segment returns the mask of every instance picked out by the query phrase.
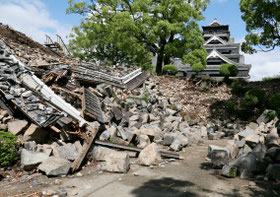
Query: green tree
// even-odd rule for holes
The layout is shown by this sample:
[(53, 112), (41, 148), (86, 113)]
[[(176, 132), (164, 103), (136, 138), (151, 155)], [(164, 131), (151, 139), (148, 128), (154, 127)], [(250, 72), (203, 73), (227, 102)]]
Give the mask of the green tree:
[(157, 58), (156, 71), (159, 75), (162, 71), (162, 63), (166, 64), (170, 64), (170, 58), (175, 57), (181, 58), (185, 55), (201, 47), (203, 40), (197, 21), (203, 19), (202, 11), (206, 8), (207, 4), (210, 0), (119, 0), (85, 0), (77, 2), (73, 0), (68, 0), (69, 6), (66, 13), (74, 13), (86, 16), (79, 27), (73, 27), (74, 32), (69, 36), (72, 37), (69, 43), (71, 51), (77, 56), (84, 59), (91, 59), (95, 58), (111, 65), (119, 64), (130, 65), (151, 65), (151, 50), (158, 54)]
[(242, 51), (252, 54), (257, 52), (256, 45), (262, 51), (269, 51), (274, 49), (275, 47), (280, 45), (280, 28), (279, 24), (280, 20), (280, 0), (241, 0), (239, 4), (240, 4), (240, 9), (242, 13), (242, 18), (246, 23), (246, 29), (248, 33), (245, 38), (245, 42), (242, 45)]
[(206, 67), (207, 62), (206, 58), (208, 54), (205, 48), (198, 48), (200, 49), (196, 49), (186, 55), (184, 55), (183, 60), (184, 63), (189, 63), (191, 66), (193, 71), (197, 73), (202, 72)]
[(196, 63), (192, 65), (192, 71), (194, 71), (197, 75), (201, 72), (207, 67), (205, 66), (200, 63)]
[(222, 64), (222, 66), (220, 68), (219, 72), (227, 78), (235, 76), (238, 74), (238, 69), (235, 65), (226, 63), (227, 64)]

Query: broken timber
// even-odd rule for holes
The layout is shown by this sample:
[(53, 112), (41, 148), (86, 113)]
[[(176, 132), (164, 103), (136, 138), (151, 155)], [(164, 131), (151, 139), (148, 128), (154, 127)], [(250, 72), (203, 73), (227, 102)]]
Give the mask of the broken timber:
[(85, 88), (84, 89), (83, 98), (82, 102), (82, 106), (84, 114), (88, 115), (93, 118), (97, 119), (99, 122), (103, 123), (105, 122), (103, 114), (100, 103), (96, 95), (92, 93), (92, 92)]
[[(138, 87), (150, 76), (144, 72), (143, 72), (141, 68), (137, 69), (130, 73), (122, 77), (117, 77), (105, 71), (100, 71), (100, 67), (98, 67), (94, 64), (82, 64), (84, 65), (74, 66), (70, 66), (71, 71), (75, 74), (75, 78), (78, 80), (88, 83), (104, 83), (112, 85), (120, 88), (127, 89), (133, 89)], [(109, 70), (108, 66), (106, 69)]]
[(72, 163), (71, 167), (71, 171), (74, 172), (79, 169), (81, 164), (82, 164), (82, 162), (87, 154), (94, 140), (94, 138), (95, 138), (98, 131), (99, 127), (92, 128), (90, 125), (88, 125), (92, 131), (91, 130), (90, 137), (87, 138), (87, 139), (83, 145), (81, 153), (80, 152), (76, 160)]
[[(123, 145), (118, 144), (106, 141), (95, 140), (95, 144), (105, 146), (117, 148), (125, 150), (127, 150), (135, 152), (140, 152), (143, 150), (140, 148), (134, 147)], [(162, 157), (178, 159), (182, 159), (179, 154), (171, 152), (161, 151), (160, 152), (160, 153)]]

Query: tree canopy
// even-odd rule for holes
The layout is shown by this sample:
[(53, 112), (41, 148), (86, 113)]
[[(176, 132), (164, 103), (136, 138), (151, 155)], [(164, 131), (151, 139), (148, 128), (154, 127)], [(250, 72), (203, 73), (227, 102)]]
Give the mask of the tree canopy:
[(242, 13), (242, 18), (246, 23), (246, 29), (249, 34), (245, 37), (245, 41), (242, 45), (242, 51), (252, 54), (258, 51), (256, 48), (258, 46), (261, 51), (269, 51), (280, 45), (280, 28), (279, 24), (280, 20), (280, 0), (240, 0), (240, 9)]
[(72, 37), (69, 43), (71, 49), (75, 56), (85, 59), (98, 59), (109, 65), (123, 64), (124, 65), (137, 65), (146, 67), (151, 65), (151, 52), (157, 54), (157, 62), (156, 69), (157, 73), (162, 73), (162, 63), (169, 64), (172, 57), (184, 58), (183, 56), (196, 50), (202, 48), (203, 39), (197, 21), (203, 19), (202, 11), (206, 8), (207, 4), (210, 0), (117, 0), (85, 0), (81, 1), (69, 0), (69, 8), (66, 10), (68, 14), (73, 13), (80, 14), (85, 16), (79, 27), (73, 27), (74, 32), (69, 36)]

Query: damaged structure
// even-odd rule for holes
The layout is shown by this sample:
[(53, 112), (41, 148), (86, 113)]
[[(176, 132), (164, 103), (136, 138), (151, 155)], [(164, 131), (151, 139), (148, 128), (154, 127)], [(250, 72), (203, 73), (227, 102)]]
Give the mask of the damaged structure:
[[(38, 169), (47, 175), (55, 176), (77, 171), (85, 158), (100, 161), (106, 161), (105, 170), (125, 172), (129, 169), (129, 160), (122, 153), (100, 158), (99, 154), (110, 148), (139, 153), (143, 158), (139, 160), (139, 164), (150, 165), (160, 162), (162, 157), (180, 159), (179, 154), (166, 151), (164, 147), (169, 146), (171, 150), (178, 151), (188, 144), (187, 133), (177, 133), (165, 135), (166, 131), (176, 131), (181, 121), (181, 128), (188, 128), (188, 124), (183, 122), (178, 110), (167, 108), (168, 100), (160, 100), (152, 95), (152, 91), (158, 91), (153, 84), (146, 81), (151, 75), (139, 68), (132, 67), (128, 68), (118, 67), (112, 68), (94, 63), (80, 61), (64, 54), (61, 50), (45, 47), (7, 26), (1, 24), (0, 59), (0, 101), (2, 118), (1, 122), (8, 125), (3, 130), (16, 134), (23, 148), (21, 152), (21, 167), (26, 170)], [(119, 169), (113, 159), (123, 160), (127, 168)], [(140, 92), (134, 90), (143, 84)], [(148, 155), (155, 150), (154, 157)], [(101, 146), (109, 147), (106, 150)]]

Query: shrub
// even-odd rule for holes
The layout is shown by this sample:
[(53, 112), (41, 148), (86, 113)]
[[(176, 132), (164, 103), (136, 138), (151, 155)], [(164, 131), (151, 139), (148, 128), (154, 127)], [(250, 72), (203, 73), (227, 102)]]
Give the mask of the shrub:
[(279, 94), (275, 94), (270, 97), (268, 101), (268, 105), (267, 105), (269, 109), (275, 110), (280, 109), (280, 94), (278, 93)]
[(13, 134), (8, 132), (2, 131), (0, 131), (0, 167), (5, 167), (10, 166), (16, 162), (18, 158), (18, 152), (17, 137)]
[(247, 89), (246, 87), (247, 83), (245, 80), (241, 79), (236, 79), (232, 82), (231, 86), (233, 95), (234, 94), (239, 95), (244, 95), (246, 93)]
[(265, 82), (276, 80), (279, 80), (280, 79), (280, 75), (276, 75), (271, 77), (266, 77), (262, 78), (262, 81)]
[(219, 72), (223, 75), (227, 77), (234, 76), (236, 76), (238, 72), (238, 69), (235, 65), (231, 64), (223, 64), (220, 68)]
[(197, 64), (193, 64), (192, 67), (192, 71), (196, 72), (196, 74), (197, 74), (203, 71), (206, 67), (207, 66), (205, 66), (200, 63), (195, 63)]
[(264, 103), (265, 96), (265, 92), (263, 90), (253, 89), (248, 91), (247, 91), (244, 96), (245, 100), (245, 106), (250, 107), (262, 106)]
[(237, 117), (242, 120), (247, 120), (252, 117), (253, 113), (253, 112), (252, 110), (248, 110), (247, 107), (241, 105), (239, 109), (236, 110)]
[(178, 68), (174, 65), (165, 65), (163, 68), (163, 73), (166, 74), (170, 74), (174, 75), (178, 72)]
[(236, 105), (233, 101), (229, 101), (227, 104), (227, 108), (226, 108), (228, 113), (230, 114), (234, 114), (236, 110)]

